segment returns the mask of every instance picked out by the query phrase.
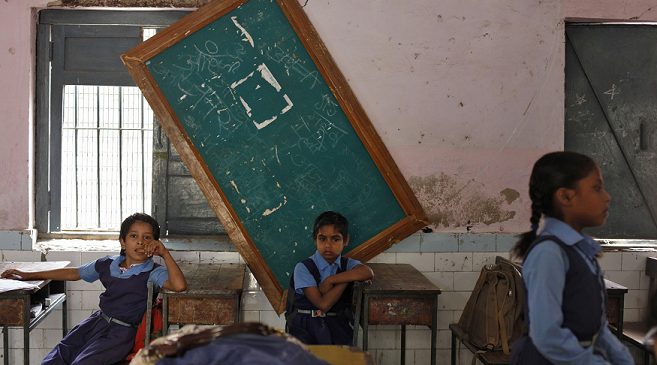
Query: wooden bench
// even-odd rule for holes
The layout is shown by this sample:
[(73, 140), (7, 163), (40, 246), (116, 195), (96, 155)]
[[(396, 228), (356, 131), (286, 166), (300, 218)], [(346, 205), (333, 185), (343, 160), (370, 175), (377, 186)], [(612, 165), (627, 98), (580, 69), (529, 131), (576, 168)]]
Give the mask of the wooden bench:
[(450, 324), (449, 327), (452, 333), (451, 350), (451, 365), (456, 365), (457, 352), (457, 341), (465, 345), (466, 348), (472, 352), (475, 357), (485, 365), (508, 365), (510, 362), (510, 355), (506, 355), (503, 351), (495, 351), (480, 353), (476, 353), (480, 350), (472, 344), (467, 338), (463, 330), (456, 324)]
[[(621, 331), (623, 340), (637, 347), (643, 351), (644, 364), (649, 364), (651, 353), (654, 359), (655, 356), (652, 344), (647, 344), (642, 341), (650, 328), (648, 321), (644, 321), (640, 322), (628, 322), (624, 323)], [(650, 277), (649, 293), (652, 293), (655, 288), (655, 280), (657, 277), (657, 257), (648, 257), (646, 261), (646, 275)]]

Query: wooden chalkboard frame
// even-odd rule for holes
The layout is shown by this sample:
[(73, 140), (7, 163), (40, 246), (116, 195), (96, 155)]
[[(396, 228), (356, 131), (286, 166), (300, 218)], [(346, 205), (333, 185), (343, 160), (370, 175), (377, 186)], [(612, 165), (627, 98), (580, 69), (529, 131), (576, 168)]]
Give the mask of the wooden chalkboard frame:
[[(212, 22), (250, 0), (214, 0), (124, 54), (121, 58), (155, 113), (161, 124), (213, 209), (239, 252), (256, 278), (275, 311), (280, 314), (285, 310), (286, 295), (237, 215), (208, 168), (145, 64), (151, 58)], [(299, 4), (296, 0), (276, 0), (329, 87), (405, 213), (407, 217), (350, 251), (346, 256), (365, 262), (429, 223), (427, 216), (341, 73)]]

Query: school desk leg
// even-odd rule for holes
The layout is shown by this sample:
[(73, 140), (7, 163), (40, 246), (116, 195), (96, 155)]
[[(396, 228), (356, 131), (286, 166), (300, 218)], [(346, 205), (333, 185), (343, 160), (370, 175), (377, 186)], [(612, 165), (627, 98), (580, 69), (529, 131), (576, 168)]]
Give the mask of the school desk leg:
[(454, 331), (451, 331), (452, 338), (451, 339), (451, 365), (456, 365), (456, 345), (457, 337)]
[(167, 294), (165, 292), (163, 295), (163, 304), (162, 323), (163, 321), (162, 328), (162, 332), (163, 336), (169, 335), (168, 334), (168, 299), (169, 299)]
[(9, 348), (8, 333), (8, 326), (3, 326), (3, 338), (4, 358), (4, 365), (8, 365)]
[(438, 304), (438, 296), (436, 295), (433, 299), (432, 308), (432, 312), (431, 345), (431, 365), (436, 365), (437, 335), (437, 320), (438, 312), (437, 314)]
[(405, 365), (405, 359), (406, 341), (406, 325), (401, 325), (401, 365)]
[[(67, 295), (66, 297), (62, 303), (62, 325), (63, 337), (65, 337), (66, 336), (68, 332), (67, 327), (67, 303), (69, 298)], [(66, 293), (66, 289), (65, 280), (64, 283), (64, 293)]]
[(368, 345), (368, 335), (369, 307), (369, 295), (365, 294), (364, 297), (363, 321), (363, 351), (367, 351)]
[(30, 365), (29, 359), (29, 355), (30, 349), (29, 345), (30, 323), (31, 318), (30, 317), (30, 297), (28, 293), (23, 299), (23, 319), (23, 325), (24, 349), (23, 347), (24, 355), (24, 365)]

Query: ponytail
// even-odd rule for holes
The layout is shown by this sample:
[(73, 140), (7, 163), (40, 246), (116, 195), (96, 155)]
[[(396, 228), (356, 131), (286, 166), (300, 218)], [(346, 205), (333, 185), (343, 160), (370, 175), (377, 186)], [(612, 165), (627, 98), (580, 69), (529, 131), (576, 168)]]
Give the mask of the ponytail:
[(531, 230), (520, 235), (520, 239), (513, 248), (511, 253), (513, 257), (524, 259), (530, 246), (537, 236), (538, 226), (544, 210), (542, 202), (543, 198), (536, 188), (532, 189), (532, 185), (536, 185), (530, 182), (530, 197), (532, 201), (532, 215), (530, 219), (532, 226)]
[(529, 184), (529, 193), (532, 204), (532, 215), (530, 219), (532, 230), (520, 235), (520, 239), (511, 251), (512, 257), (524, 259), (532, 242), (536, 239), (538, 226), (542, 216), (559, 218), (561, 212), (554, 207), (552, 199), (557, 190), (563, 187), (574, 190), (578, 181), (584, 178), (597, 166), (595, 162), (587, 156), (574, 152), (554, 152), (545, 155), (536, 162), (533, 168)]

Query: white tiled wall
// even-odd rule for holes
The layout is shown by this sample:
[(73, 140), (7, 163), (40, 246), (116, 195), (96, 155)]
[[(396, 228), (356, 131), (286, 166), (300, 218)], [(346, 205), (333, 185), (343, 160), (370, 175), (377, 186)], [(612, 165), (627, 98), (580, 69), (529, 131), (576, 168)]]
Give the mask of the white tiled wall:
[[(473, 288), (483, 265), (494, 263), (496, 255), (507, 256), (509, 253), (487, 252), (425, 253), (385, 252), (370, 262), (399, 263), (411, 264), (423, 273), (443, 291), (439, 298), (437, 353), (438, 364), (450, 364), (451, 334), (447, 325), (457, 322)], [(653, 252), (607, 252), (600, 261), (605, 273), (605, 277), (630, 289), (625, 298), (625, 321), (637, 321), (647, 314), (644, 309), (647, 305), (649, 280), (645, 276), (645, 257), (657, 255)], [(68, 282), (68, 328), (70, 329), (98, 309), (98, 297), (103, 289), (101, 283)], [(276, 314), (252, 276), (248, 276), (242, 300), (242, 316), (245, 321), (260, 321), (279, 328), (284, 328), (284, 316)], [(370, 330), (369, 350), (378, 364), (395, 365), (400, 363), (401, 334), (398, 326), (376, 326)], [(62, 325), (61, 309), (58, 309), (31, 333), (30, 344), (31, 364), (38, 364), (50, 350), (62, 337)], [(425, 326), (407, 326), (406, 364), (428, 364), (430, 359), (430, 330)], [(177, 262), (232, 263), (243, 262), (236, 252), (188, 252), (172, 252)], [(52, 251), (43, 256), (46, 261), (71, 261), (74, 267), (115, 252), (58, 252)], [(10, 364), (21, 364), (23, 355), (23, 338), (21, 329), (10, 329)], [(39, 252), (0, 250), (3, 261), (41, 261), (42, 256)], [(472, 356), (467, 349), (460, 349), (458, 363), (464, 365), (470, 364)]]

